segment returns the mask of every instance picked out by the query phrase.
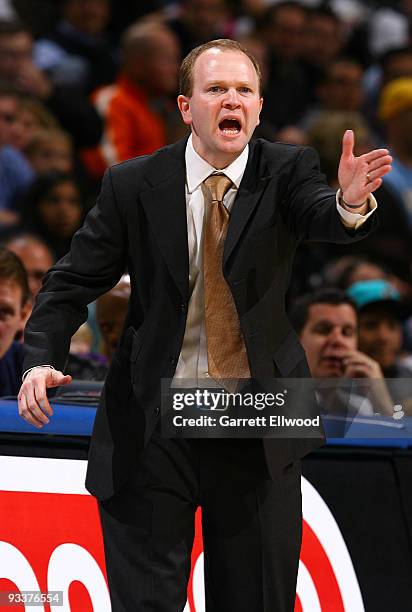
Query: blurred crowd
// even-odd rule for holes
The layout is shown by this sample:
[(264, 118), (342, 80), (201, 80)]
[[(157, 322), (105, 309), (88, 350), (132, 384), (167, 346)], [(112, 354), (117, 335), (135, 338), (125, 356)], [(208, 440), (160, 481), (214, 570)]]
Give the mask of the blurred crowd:
[[(303, 243), (298, 250), (287, 307), (304, 346), (313, 376), (339, 378), (408, 379), (412, 373), (412, 278), (412, 0), (340, 0), (322, 1), (224, 0), (121, 0), (0, 0), (0, 267), (0, 395), (15, 395), (21, 372), (21, 340), (28, 315), (46, 270), (69, 250), (71, 239), (99, 192), (100, 182), (107, 166), (138, 155), (147, 154), (187, 134), (176, 108), (178, 70), (182, 58), (194, 47), (214, 38), (236, 38), (256, 56), (262, 68), (264, 104), (260, 123), (253, 137), (315, 147), (330, 186), (338, 188), (337, 172), (343, 132), (350, 127), (355, 133), (356, 155), (384, 145), (393, 157), (393, 169), (377, 192), (379, 227), (371, 236), (348, 247)], [(127, 274), (116, 287), (89, 308), (89, 320), (74, 336), (67, 371), (78, 379), (103, 380), (118, 341), (131, 289)], [(392, 414), (393, 405), (412, 396), (412, 389), (383, 383), (373, 402), (360, 401), (358, 409), (365, 414)]]

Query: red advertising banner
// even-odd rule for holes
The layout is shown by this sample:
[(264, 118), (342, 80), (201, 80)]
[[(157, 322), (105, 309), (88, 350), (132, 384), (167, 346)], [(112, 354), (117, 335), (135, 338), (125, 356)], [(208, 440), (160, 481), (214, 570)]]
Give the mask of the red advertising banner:
[[(85, 462), (76, 460), (0, 457), (0, 612), (23, 612), (27, 608), (21, 599), (36, 596), (38, 602), (34, 608), (37, 612), (110, 612), (111, 608), (106, 576), (103, 545), (96, 501), (84, 489)], [(295, 612), (345, 612), (364, 612), (361, 594), (350, 556), (337, 524), (324, 501), (308, 481), (302, 478), (303, 510), (303, 538), (298, 579)], [(192, 553), (192, 571), (188, 591), (188, 601), (184, 612), (203, 612), (205, 608), (203, 588), (203, 559), (201, 529), (201, 515), (199, 510), (196, 519), (196, 535)]]

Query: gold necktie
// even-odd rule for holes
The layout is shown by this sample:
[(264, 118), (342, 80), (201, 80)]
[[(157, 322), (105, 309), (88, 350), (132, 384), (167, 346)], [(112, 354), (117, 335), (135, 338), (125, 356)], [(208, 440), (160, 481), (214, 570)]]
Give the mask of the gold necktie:
[(228, 228), (229, 214), (223, 203), (224, 196), (232, 184), (231, 180), (223, 174), (210, 175), (203, 183), (211, 195), (212, 201), (206, 215), (203, 250), (204, 266), (204, 285), (205, 319), (209, 375), (215, 379), (232, 379), (249, 378), (250, 374), (245, 347), (236, 309), (230, 289), (223, 275), (222, 264), (224, 245)]

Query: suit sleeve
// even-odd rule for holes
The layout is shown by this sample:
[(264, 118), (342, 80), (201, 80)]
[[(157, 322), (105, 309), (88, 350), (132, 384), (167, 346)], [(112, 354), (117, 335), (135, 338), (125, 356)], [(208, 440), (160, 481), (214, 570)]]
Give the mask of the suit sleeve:
[(70, 252), (52, 267), (45, 277), (42, 288), (36, 300), (32, 314), (25, 328), (25, 358), (23, 366), (24, 371), (36, 365), (51, 364), (57, 369), (62, 370), (68, 355), (71, 337), (88, 316), (87, 304), (109, 290), (117, 283), (125, 269), (126, 265), (127, 225), (113, 189), (111, 170), (109, 168), (103, 179), (101, 192), (96, 204), (88, 214), (82, 227), (73, 237)]
[(299, 151), (288, 182), (285, 195), (282, 201), (282, 214), (286, 223), (293, 233), (301, 240), (319, 241), (339, 243), (345, 243), (361, 239), (369, 233), (371, 229), (375, 227), (376, 221), (375, 215), (371, 216), (357, 229), (346, 227), (341, 219), (336, 206), (336, 192), (327, 185), (325, 177), (321, 172), (318, 155), (314, 149), (305, 147)]

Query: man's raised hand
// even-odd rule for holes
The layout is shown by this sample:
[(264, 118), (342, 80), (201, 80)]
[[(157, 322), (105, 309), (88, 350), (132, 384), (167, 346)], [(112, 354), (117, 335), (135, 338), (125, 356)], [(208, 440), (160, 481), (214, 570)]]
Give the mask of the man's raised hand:
[(19, 415), (25, 420), (39, 429), (49, 422), (49, 418), (54, 414), (47, 397), (46, 389), (68, 384), (72, 381), (72, 377), (52, 368), (44, 366), (39, 366), (28, 372), (23, 382), (18, 395), (18, 405)]
[(343, 137), (342, 144), (342, 154), (340, 160), (338, 175), (339, 184), (343, 194), (344, 202), (354, 205), (360, 205), (366, 202), (370, 194), (380, 187), (382, 183), (382, 177), (390, 171), (392, 159), (387, 149), (376, 149), (360, 156), (356, 157), (353, 152), (355, 142), (353, 130), (346, 130)]

